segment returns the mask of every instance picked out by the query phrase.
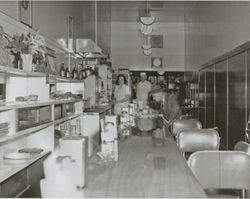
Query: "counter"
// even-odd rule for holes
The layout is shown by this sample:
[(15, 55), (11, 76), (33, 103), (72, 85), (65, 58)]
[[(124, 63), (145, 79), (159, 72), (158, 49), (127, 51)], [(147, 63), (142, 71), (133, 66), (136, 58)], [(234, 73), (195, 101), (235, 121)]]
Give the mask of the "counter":
[(104, 124), (104, 120), (107, 112), (109, 112), (111, 109), (111, 105), (106, 105), (108, 106), (97, 106), (94, 108), (89, 109), (85, 109), (82, 116), (83, 131), (82, 135), (88, 137), (88, 157), (89, 157), (95, 154), (100, 147), (101, 139), (101, 126)]
[(17, 173), (22, 170), (28, 167), (32, 164), (39, 160), (48, 156), (51, 152), (49, 151), (45, 151), (40, 154), (32, 155), (30, 159), (26, 160), (6, 160), (2, 159), (0, 162), (0, 183), (1, 183)]
[(111, 105), (108, 105), (104, 106), (97, 106), (93, 108), (89, 108), (84, 110), (83, 114), (92, 115), (96, 115), (107, 112), (107, 111), (111, 110)]
[(0, 160), (0, 191), (1, 189), (0, 196), (2, 198), (14, 198), (21, 197), (28, 198), (32, 197), (33, 198), (37, 198), (41, 197), (40, 184), (40, 180), (44, 177), (43, 162), (46, 157), (51, 153), (47, 151), (45, 151), (40, 154), (32, 155), (30, 159), (26, 160)]
[(188, 166), (176, 143), (170, 135), (164, 138), (165, 145), (155, 147), (151, 136), (130, 136), (125, 140), (119, 142), (119, 150), (118, 148), (119, 157), (118, 162), (110, 165), (105, 165), (101, 164), (94, 158), (89, 162), (88, 179), (89, 179), (86, 187), (83, 191), (83, 197), (93, 198), (111, 198), (156, 198), (160, 197), (169, 198), (205, 198), (206, 196), (201, 185), (197, 180)]
[(76, 197), (97, 198), (156, 198), (160, 197), (169, 198), (205, 198), (206, 194), (188, 166), (185, 159), (180, 152), (176, 143), (169, 134), (167, 137), (163, 138), (165, 143), (164, 146), (158, 147), (154, 146), (151, 136), (129, 136), (127, 139), (119, 141), (119, 150), (118, 148), (119, 157), (118, 162), (111, 162), (109, 165), (102, 163), (98, 157), (94, 156), (89, 160), (87, 171), (87, 185), (82, 190), (78, 190), (66, 180), (60, 180), (63, 179), (68, 179), (66, 175), (57, 179), (51, 179), (47, 181), (46, 188), (48, 189), (46, 197), (67, 197), (72, 198)]

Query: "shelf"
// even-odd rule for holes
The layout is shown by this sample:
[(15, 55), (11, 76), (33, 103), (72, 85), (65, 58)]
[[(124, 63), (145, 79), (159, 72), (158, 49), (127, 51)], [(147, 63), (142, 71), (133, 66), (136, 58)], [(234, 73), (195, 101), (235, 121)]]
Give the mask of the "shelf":
[(50, 84), (59, 82), (72, 83), (82, 83), (85, 81), (83, 80), (79, 80), (70, 78), (62, 77), (58, 75), (49, 75), (49, 80), (48, 78), (49, 83), (52, 83)]
[(187, 107), (181, 106), (182, 109), (196, 109), (194, 108), (198, 109), (200, 107)]
[(56, 104), (70, 103), (74, 103), (79, 102), (84, 100), (82, 99), (62, 99), (60, 100), (53, 100), (53, 104), (57, 105)]
[(17, 77), (46, 77), (46, 74), (45, 73), (37, 72), (27, 71), (14, 68), (10, 67), (2, 66), (0, 66), (0, 73), (3, 73), (10, 76)]
[(80, 114), (75, 114), (69, 115), (63, 118), (55, 120), (54, 123), (55, 125), (61, 123), (65, 122), (66, 121), (71, 120), (82, 115), (83, 114), (78, 113)]
[(32, 107), (43, 106), (51, 105), (52, 103), (52, 101), (48, 101), (44, 102), (34, 101), (36, 102), (6, 102), (5, 105), (1, 106), (0, 107), (0, 111), (10, 110), (11, 109), (26, 108)]
[(54, 100), (42, 101), (26, 102), (6, 102), (5, 105), (1, 106), (0, 107), (0, 111), (4, 111), (13, 109), (24, 108), (35, 107), (40, 106), (44, 106), (56, 104), (71, 103), (79, 102), (83, 100), (81, 99), (64, 99), (60, 100)]
[(46, 128), (54, 124), (52, 123), (54, 122), (51, 122), (44, 124), (34, 127), (30, 128), (20, 131), (17, 132), (13, 135), (7, 135), (0, 137), (0, 144), (4, 143), (5, 142), (9, 142), (9, 141), (17, 139), (21, 137), (26, 136), (30, 134), (34, 133), (38, 131)]

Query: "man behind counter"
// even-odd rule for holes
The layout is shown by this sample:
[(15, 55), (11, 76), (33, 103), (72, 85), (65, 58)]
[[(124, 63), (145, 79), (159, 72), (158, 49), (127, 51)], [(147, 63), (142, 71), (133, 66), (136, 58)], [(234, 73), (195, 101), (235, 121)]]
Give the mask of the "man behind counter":
[(154, 109), (159, 109), (163, 114), (165, 120), (169, 125), (176, 119), (180, 119), (178, 118), (182, 115), (181, 108), (180, 106), (176, 95), (172, 93), (169, 93), (167, 90), (163, 89), (158, 89), (150, 92), (149, 94), (151, 101), (149, 102), (149, 106)]
[(140, 77), (141, 81), (138, 83), (137, 88), (137, 101), (139, 105), (139, 107), (142, 106), (141, 108), (143, 108), (147, 105), (148, 101), (148, 94), (151, 90), (151, 83), (147, 81), (147, 77), (146, 73), (142, 72), (144, 73), (140, 73)]

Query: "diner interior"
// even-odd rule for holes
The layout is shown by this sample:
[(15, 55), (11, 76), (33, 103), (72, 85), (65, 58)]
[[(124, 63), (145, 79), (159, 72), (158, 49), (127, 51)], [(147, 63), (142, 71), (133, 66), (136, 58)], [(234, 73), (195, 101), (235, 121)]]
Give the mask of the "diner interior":
[(7, 198), (208, 198), (250, 198), (250, 100), (250, 47), (250, 1), (112, 1), (95, 0), (89, 1), (0, 1), (0, 198)]

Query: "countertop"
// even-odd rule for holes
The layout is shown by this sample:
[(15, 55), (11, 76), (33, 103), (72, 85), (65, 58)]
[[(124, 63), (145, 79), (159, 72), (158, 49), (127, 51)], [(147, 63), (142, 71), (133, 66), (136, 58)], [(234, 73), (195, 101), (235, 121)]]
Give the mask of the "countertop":
[(110, 165), (102, 165), (95, 161), (90, 161), (88, 168), (88, 177), (87, 186), (84, 188), (83, 193), (84, 197), (95, 198), (99, 197), (104, 198), (156, 198), (160, 197), (169, 198), (205, 198), (206, 196), (201, 185), (199, 183), (188, 166), (184, 158), (178, 148), (176, 143), (171, 136), (165, 137), (165, 146), (154, 146), (151, 137), (135, 136), (130, 136), (129, 138), (119, 143), (119, 155), (118, 162)]
[(52, 152), (48, 151), (43, 151), (42, 153), (38, 154), (31, 155), (31, 158), (27, 160), (10, 160), (4, 159), (2, 158), (0, 162), (0, 183), (1, 183), (17, 173), (22, 170), (28, 167), (35, 162), (44, 157), (49, 155)]
[(100, 105), (102, 106), (97, 106), (93, 108), (88, 108), (83, 111), (83, 114), (88, 114), (88, 115), (90, 114), (97, 115), (105, 112), (111, 109), (111, 105), (109, 104), (104, 106)]
[(102, 163), (96, 155), (89, 159), (87, 170), (87, 183), (83, 190), (77, 190), (75, 186), (72, 185), (65, 171), (60, 175), (55, 176), (52, 178), (47, 178), (46, 187), (47, 197), (66, 197), (109, 198), (166, 198), (205, 198), (206, 194), (188, 166), (186, 161), (179, 150), (177, 144), (170, 135), (164, 138), (165, 146), (153, 146), (152, 136), (129, 136), (127, 139), (119, 140), (119, 144), (118, 148), (119, 157), (117, 162), (113, 162), (107, 165)]

